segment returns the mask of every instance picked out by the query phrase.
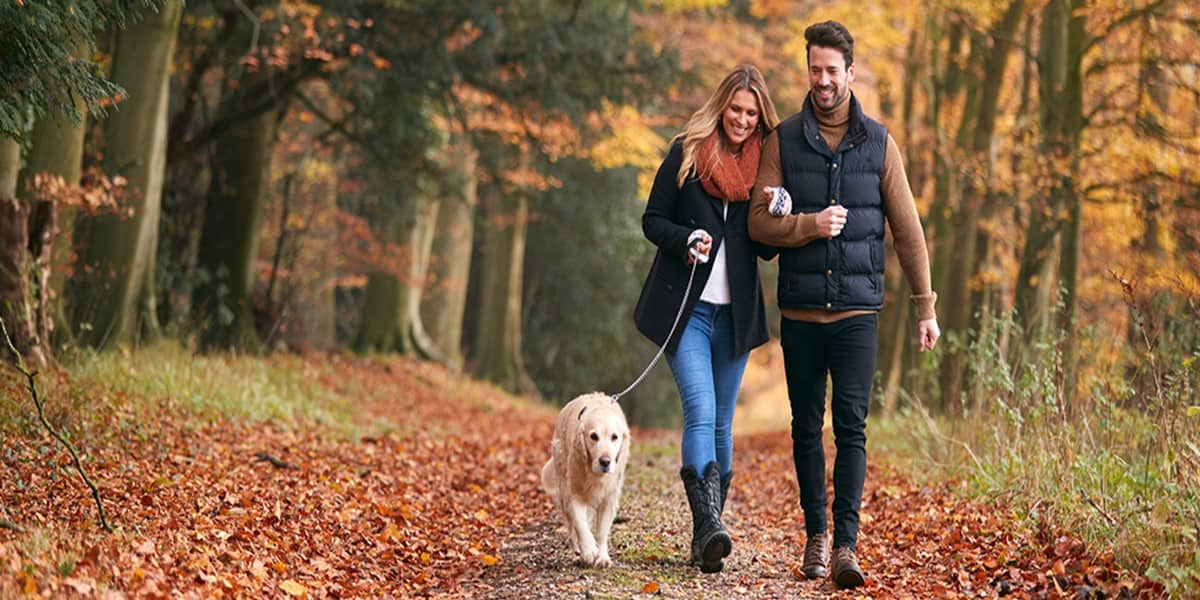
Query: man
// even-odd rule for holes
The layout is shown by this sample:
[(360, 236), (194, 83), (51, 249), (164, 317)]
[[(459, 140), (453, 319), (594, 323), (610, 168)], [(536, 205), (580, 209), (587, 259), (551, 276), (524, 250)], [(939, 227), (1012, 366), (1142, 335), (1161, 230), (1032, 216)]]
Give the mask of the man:
[[(856, 557), (859, 511), (866, 470), (865, 429), (877, 353), (877, 312), (883, 305), (885, 219), (891, 227), (899, 260), (910, 287), (918, 318), (918, 341), (921, 351), (932, 349), (940, 334), (934, 310), (936, 295), (931, 289), (929, 262), (924, 236), (896, 142), (881, 124), (865, 116), (849, 86), (854, 81), (853, 38), (842, 24), (829, 20), (806, 29), (810, 90), (801, 112), (783, 121), (765, 142), (748, 223), (751, 238), (779, 248), (778, 302), (782, 312), (781, 337), (792, 416), (793, 454), (807, 534), (802, 572), (811, 579), (831, 574), (837, 585), (853, 589), (866, 581)], [(830, 540), (826, 520), (825, 467), (822, 432), (827, 373), (832, 378), (832, 417), (835, 440), (832, 565), (830, 570)], [(793, 199), (790, 213), (777, 218), (768, 211), (775, 186), (783, 186)]]

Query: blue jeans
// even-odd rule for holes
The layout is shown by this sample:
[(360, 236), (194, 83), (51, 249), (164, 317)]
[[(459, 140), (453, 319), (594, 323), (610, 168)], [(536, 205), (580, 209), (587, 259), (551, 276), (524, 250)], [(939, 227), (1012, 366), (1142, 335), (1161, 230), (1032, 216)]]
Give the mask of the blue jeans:
[(683, 466), (692, 466), (701, 474), (708, 462), (718, 462), (722, 476), (732, 471), (732, 423), (735, 403), (749, 354), (734, 355), (733, 320), (730, 305), (715, 305), (700, 300), (688, 320), (675, 353), (667, 356), (681, 396), (684, 422), (681, 444)]

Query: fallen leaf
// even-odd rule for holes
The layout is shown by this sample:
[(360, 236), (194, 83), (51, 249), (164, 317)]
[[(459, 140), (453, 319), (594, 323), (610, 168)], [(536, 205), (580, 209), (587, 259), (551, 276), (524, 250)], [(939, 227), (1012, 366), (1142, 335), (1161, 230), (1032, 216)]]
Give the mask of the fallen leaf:
[(642, 589), (642, 594), (657, 594), (661, 591), (659, 585), (655, 582), (652, 581), (645, 584)]
[(81, 580), (76, 578), (68, 577), (63, 580), (63, 584), (72, 588), (76, 592), (82, 595), (88, 595), (93, 591), (94, 587), (91, 582)]
[(307, 594), (308, 588), (302, 584), (293, 580), (289, 579), (280, 584), (280, 588), (289, 595), (301, 597)]

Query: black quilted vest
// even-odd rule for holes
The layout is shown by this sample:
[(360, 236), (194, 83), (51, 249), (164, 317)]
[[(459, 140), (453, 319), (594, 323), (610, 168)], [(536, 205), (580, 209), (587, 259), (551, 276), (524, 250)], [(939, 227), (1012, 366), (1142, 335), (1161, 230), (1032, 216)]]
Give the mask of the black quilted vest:
[(780, 159), (784, 185), (793, 198), (792, 213), (817, 213), (832, 204), (841, 204), (848, 209), (847, 223), (840, 235), (831, 240), (819, 238), (802, 247), (780, 249), (780, 269), (778, 281), (778, 300), (780, 308), (814, 308), (838, 311), (862, 309), (879, 310), (883, 303), (884, 245), (884, 213), (881, 194), (881, 177), (886, 151), (888, 133), (882, 125), (864, 115), (856, 98), (851, 94), (848, 129), (836, 150), (831, 150), (819, 130), (810, 100), (806, 98), (802, 111), (778, 125)]

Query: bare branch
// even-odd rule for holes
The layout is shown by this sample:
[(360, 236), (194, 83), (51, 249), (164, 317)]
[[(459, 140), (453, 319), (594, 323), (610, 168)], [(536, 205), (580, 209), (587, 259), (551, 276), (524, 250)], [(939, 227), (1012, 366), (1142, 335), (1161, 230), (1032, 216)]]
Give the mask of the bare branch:
[(38, 395), (35, 379), (36, 373), (28, 370), (21, 354), (15, 347), (5, 325), (3, 318), (0, 318), (0, 330), (10, 350), (15, 357), (17, 370), (26, 378), (28, 391), (36, 407), (39, 420), (47, 431), (68, 450), (74, 462), (75, 468), (91, 492), (98, 509), (100, 523), (105, 531), (110, 533), (114, 531), (108, 522), (102, 501), (98, 489), (87, 474), (74, 446), (49, 423), (44, 414), (44, 402)]

